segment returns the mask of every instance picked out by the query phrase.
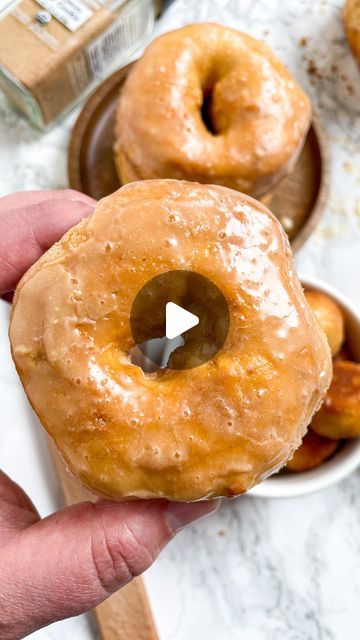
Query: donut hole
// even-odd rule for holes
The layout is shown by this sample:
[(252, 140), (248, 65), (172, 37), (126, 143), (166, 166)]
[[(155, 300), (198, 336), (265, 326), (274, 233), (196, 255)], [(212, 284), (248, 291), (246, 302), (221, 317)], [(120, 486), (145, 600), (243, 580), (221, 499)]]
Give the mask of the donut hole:
[(212, 113), (212, 109), (213, 95), (214, 85), (210, 85), (212, 86), (207, 86), (202, 89), (203, 99), (200, 111), (202, 120), (204, 125), (208, 132), (213, 135), (217, 135), (219, 133), (216, 128), (213, 120)]
[[(230, 323), (230, 313), (225, 297), (215, 284), (202, 275), (195, 272), (184, 270), (163, 272), (146, 283), (136, 296), (131, 309), (130, 318), (131, 330), (134, 347), (129, 352), (131, 363), (142, 368), (145, 373), (156, 372), (162, 380), (162, 369), (180, 370), (194, 368), (211, 360), (223, 345), (226, 339)], [(166, 306), (170, 301), (194, 315), (198, 321), (192, 328), (171, 339), (166, 338)]]
[(133, 364), (140, 367), (145, 373), (153, 373), (167, 368), (171, 356), (175, 350), (184, 345), (184, 339), (180, 336), (177, 337), (170, 340), (165, 337), (145, 340), (143, 343), (132, 348), (129, 353), (131, 362)]

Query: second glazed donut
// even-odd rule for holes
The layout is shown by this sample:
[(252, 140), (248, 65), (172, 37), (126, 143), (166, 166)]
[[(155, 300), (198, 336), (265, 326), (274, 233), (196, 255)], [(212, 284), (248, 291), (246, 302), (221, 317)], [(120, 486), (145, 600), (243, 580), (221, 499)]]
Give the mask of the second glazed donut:
[(266, 45), (243, 33), (215, 24), (194, 24), (163, 35), (151, 44), (131, 71), (120, 96), (116, 122), (115, 156), (120, 178), (123, 183), (144, 179), (159, 178), (176, 178), (223, 185), (259, 198), (271, 191), (279, 180), (291, 170), (301, 149), (310, 121), (310, 104), (308, 98), (287, 70)]

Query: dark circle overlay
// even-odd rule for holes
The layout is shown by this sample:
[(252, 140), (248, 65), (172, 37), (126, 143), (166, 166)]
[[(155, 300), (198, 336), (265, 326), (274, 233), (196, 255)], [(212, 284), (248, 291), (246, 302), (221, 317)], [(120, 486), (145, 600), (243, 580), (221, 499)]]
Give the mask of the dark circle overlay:
[[(162, 273), (146, 283), (137, 294), (132, 305), (130, 320), (132, 334), (134, 341), (141, 353), (157, 367), (179, 370), (194, 368), (208, 362), (221, 349), (227, 337), (230, 324), (230, 315), (228, 306), (224, 296), (217, 286), (207, 278), (195, 272), (184, 270), (175, 270)], [(166, 337), (166, 305), (170, 301), (182, 307), (199, 318), (199, 323), (179, 337), (169, 341)], [(164, 352), (171, 353), (164, 364)], [(154, 343), (148, 342), (154, 339)]]

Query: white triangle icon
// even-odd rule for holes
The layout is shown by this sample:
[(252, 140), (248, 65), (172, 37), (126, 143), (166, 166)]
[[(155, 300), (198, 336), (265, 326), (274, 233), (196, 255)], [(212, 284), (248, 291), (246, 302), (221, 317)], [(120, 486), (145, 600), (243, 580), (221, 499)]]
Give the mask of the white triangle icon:
[(199, 323), (199, 318), (194, 314), (172, 302), (166, 303), (166, 336), (168, 339), (172, 339), (191, 329)]

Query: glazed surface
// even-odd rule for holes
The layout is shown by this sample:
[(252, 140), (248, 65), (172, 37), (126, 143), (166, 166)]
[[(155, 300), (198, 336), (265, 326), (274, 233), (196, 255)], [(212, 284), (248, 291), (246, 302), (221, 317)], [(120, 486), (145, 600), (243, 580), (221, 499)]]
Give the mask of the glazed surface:
[[(294, 269), (289, 243), (279, 223), (265, 207), (248, 197), (222, 187), (166, 180), (131, 183), (98, 203), (94, 215), (73, 228), (29, 270), (20, 283), (15, 296), (10, 331), (13, 356), (29, 400), (75, 475), (95, 493), (117, 499), (164, 497), (177, 500), (191, 500), (219, 495), (233, 496), (248, 489), (285, 463), (299, 443), (330, 382), (331, 362), (328, 345), (304, 297)], [(224, 347), (206, 364), (186, 371), (166, 370), (149, 374), (131, 363), (129, 352), (134, 345), (129, 320), (132, 303), (139, 290), (149, 280), (162, 272), (187, 268), (212, 280), (224, 294), (230, 309), (230, 329)]]
[(308, 98), (287, 70), (266, 45), (243, 33), (215, 24), (194, 24), (163, 35), (151, 44), (131, 71), (120, 96), (116, 124), (115, 158), (122, 183), (141, 179), (162, 178), (176, 178), (223, 185), (259, 198), (273, 189), (279, 180), (291, 170), (301, 149), (310, 121), (310, 104)]

